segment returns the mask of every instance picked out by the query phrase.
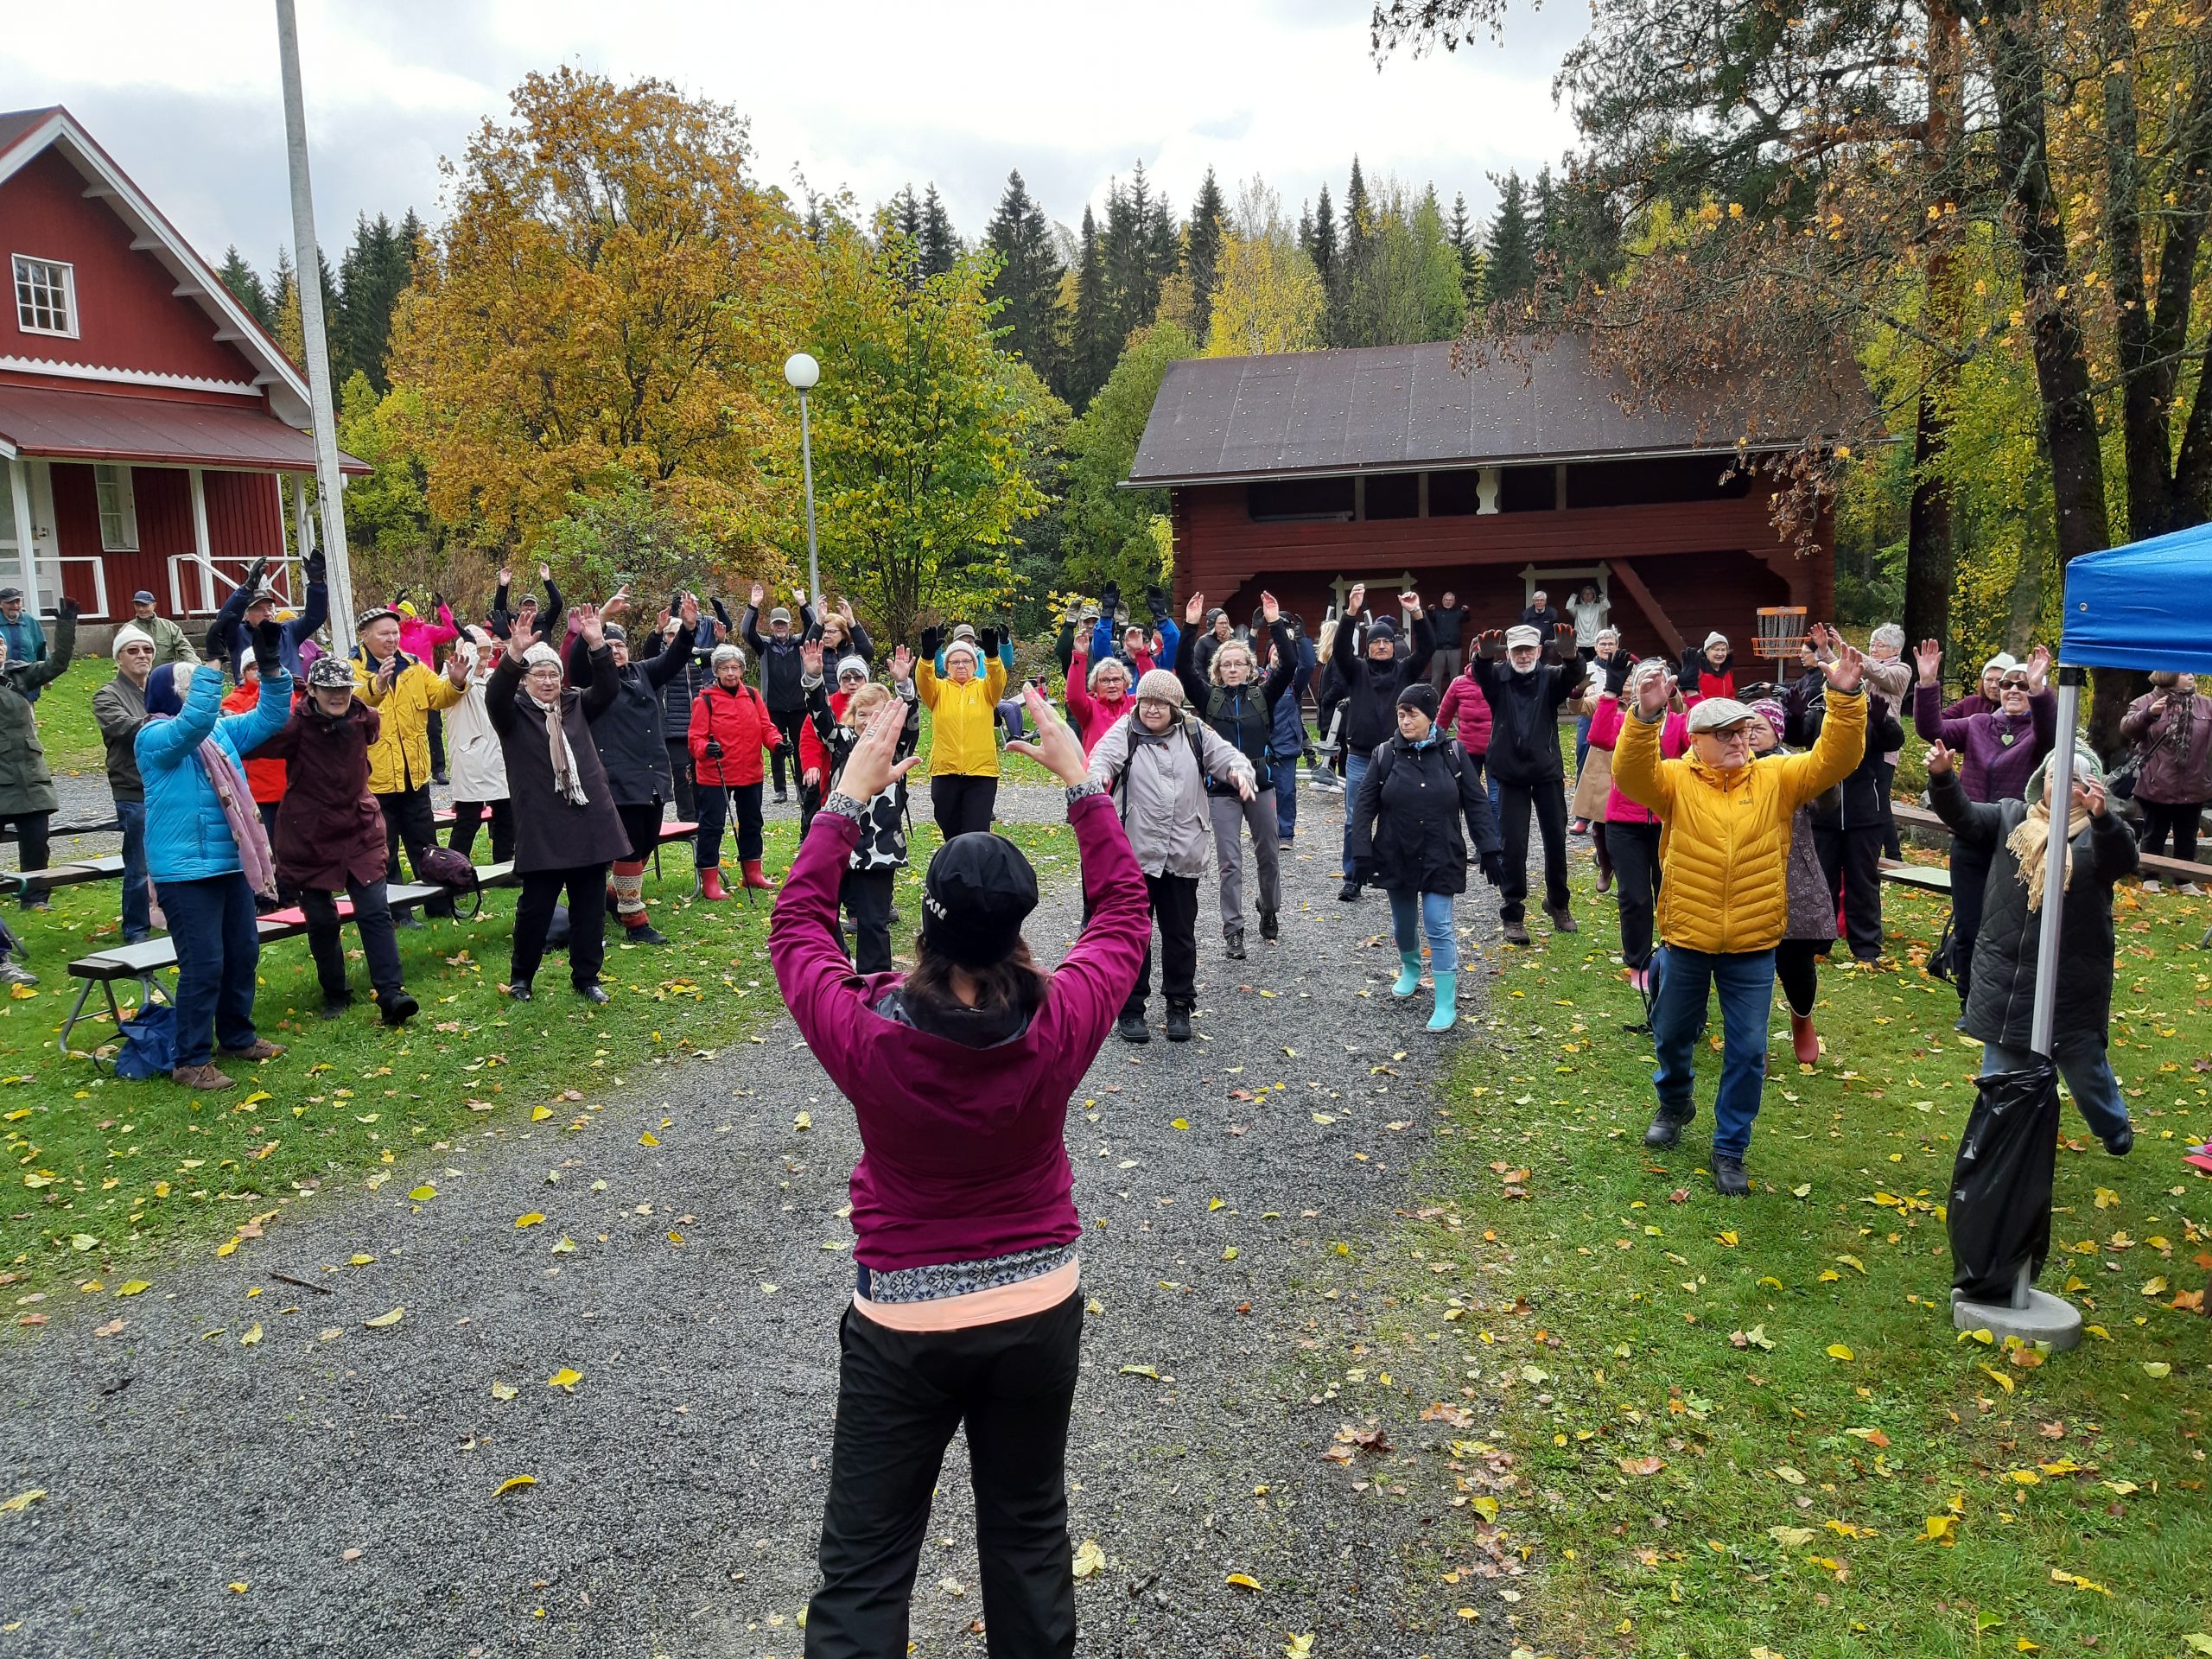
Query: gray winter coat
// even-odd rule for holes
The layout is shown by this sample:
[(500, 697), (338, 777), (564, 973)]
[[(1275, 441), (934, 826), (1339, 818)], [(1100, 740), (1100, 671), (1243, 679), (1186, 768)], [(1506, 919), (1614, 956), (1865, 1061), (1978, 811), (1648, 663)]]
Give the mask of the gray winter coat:
[(42, 688), (68, 668), (73, 648), (76, 620), (66, 612), (56, 618), (52, 655), (38, 661), (10, 659), (0, 678), (0, 819), (56, 810), (60, 803), (38, 730), (33, 704)]
[(1253, 767), (1242, 753), (1205, 725), (1186, 715), (1160, 737), (1133, 730), (1135, 711), (1116, 721), (1100, 740), (1091, 755), (1090, 778), (1112, 792), (1139, 865), (1147, 875), (1170, 874), (1196, 879), (1210, 864), (1212, 845), (1210, 814), (1198, 756), (1202, 755), (1205, 772), (1228, 785), (1253, 780)]
[(136, 755), (135, 739), (146, 717), (144, 690), (119, 673), (93, 695), (91, 707), (105, 742), (107, 773), (112, 798), (117, 803), (144, 802), (144, 789)]
[[(1968, 800), (1955, 769), (1930, 778), (1930, 802), (1960, 841), (1985, 848), (1990, 855), (1982, 919), (1974, 953), (1971, 982), (1965, 1013), (1965, 1031), (1978, 1040), (2023, 1052), (2031, 1047), (2041, 912), (2031, 913), (2017, 856), (2005, 844), (2029, 811), (2027, 802), (2012, 798), (1986, 804)], [(2107, 1033), (2114, 972), (2113, 883), (2137, 871), (2139, 861), (2134, 836), (2116, 811), (2108, 811), (2073, 837), (2070, 850), (2072, 878), (2064, 893), (2054, 1036)]]

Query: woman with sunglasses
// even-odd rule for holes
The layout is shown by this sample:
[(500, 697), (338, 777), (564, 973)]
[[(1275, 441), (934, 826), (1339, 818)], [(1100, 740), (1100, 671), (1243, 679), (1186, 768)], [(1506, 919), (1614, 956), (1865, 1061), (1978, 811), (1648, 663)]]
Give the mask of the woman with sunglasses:
[[(1989, 803), (2021, 798), (2031, 776), (2056, 744), (2056, 698), (2045, 683), (2051, 653), (2037, 645), (2025, 664), (2008, 665), (1999, 671), (1997, 709), (1958, 719), (1946, 717), (1941, 710), (1940, 672), (1943, 653), (1938, 642), (1924, 639), (1916, 654), (1915, 729), (1925, 741), (1942, 744), (1956, 759), (1960, 785), (1969, 802)], [(1982, 842), (1955, 836), (1951, 852), (1952, 940), (1948, 957), (1950, 975), (1963, 1006), (1968, 998), (1975, 944), (1980, 925), (1991, 851)]]

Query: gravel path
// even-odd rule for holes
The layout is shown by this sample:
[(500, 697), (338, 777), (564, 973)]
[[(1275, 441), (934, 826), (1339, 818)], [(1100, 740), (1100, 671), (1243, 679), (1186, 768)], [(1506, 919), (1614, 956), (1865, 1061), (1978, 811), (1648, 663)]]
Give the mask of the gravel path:
[[(128, 1301), (89, 1295), (0, 1351), (0, 1491), (48, 1494), (0, 1524), (0, 1659), (14, 1655), (797, 1655), (828, 1468), (839, 1313), (851, 1289), (845, 1182), (858, 1148), (849, 1116), (785, 1020), (710, 1058), (656, 1069), (605, 1102), (565, 1103), (533, 1127), (521, 1102), (372, 1193), (327, 1192), (219, 1261), (202, 1255)], [(1376, 1287), (1369, 1243), (1392, 1230), (1437, 1115), (1428, 1092), (1446, 1050), (1382, 989), (1394, 963), (1363, 942), (1388, 922), (1381, 899), (1336, 904), (1334, 799), (1308, 793), (1304, 843), (1287, 865), (1284, 942), (1230, 964), (1201, 913), (1200, 1042), (1133, 1049), (1109, 1039), (1069, 1121), (1091, 1317), (1071, 1446), (1073, 1535), (1099, 1541), (1108, 1565), (1078, 1588), (1086, 1655), (1274, 1655), (1307, 1632), (1314, 1656), (1504, 1653), (1503, 1607), (1455, 1617), (1473, 1590), (1437, 1581), (1464, 1550), (1466, 1480), (1412, 1456), (1489, 1421), (1484, 1400), (1414, 1430), (1428, 1385), (1376, 1388), (1368, 1369), (1436, 1358)], [(917, 1586), (913, 1637), (925, 1656), (983, 1651), (964, 1450), (956, 1440)], [(1059, 879), (1029, 931), (1048, 957), (1071, 935), (1077, 896)], [(1325, 1461), (1341, 1427), (1382, 1422), (1400, 1450)], [(1051, 791), (1008, 791), (1007, 816), (1050, 815)], [(1461, 924), (1494, 939), (1494, 913), (1470, 897)]]

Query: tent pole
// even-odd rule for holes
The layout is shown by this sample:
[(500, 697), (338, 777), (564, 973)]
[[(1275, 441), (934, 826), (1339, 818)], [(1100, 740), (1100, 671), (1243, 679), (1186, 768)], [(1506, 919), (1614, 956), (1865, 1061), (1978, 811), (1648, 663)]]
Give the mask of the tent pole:
[(2081, 667), (2062, 666), (2058, 671), (2056, 743), (2050, 770), (2050, 798), (2052, 804), (2052, 829), (2048, 843), (2044, 891), (2045, 897), (2039, 917), (2036, 982), (2031, 1020), (2031, 1048), (2046, 1058), (2051, 1058), (2068, 840), (2064, 828), (2069, 820), (2081, 688), (2086, 675)]

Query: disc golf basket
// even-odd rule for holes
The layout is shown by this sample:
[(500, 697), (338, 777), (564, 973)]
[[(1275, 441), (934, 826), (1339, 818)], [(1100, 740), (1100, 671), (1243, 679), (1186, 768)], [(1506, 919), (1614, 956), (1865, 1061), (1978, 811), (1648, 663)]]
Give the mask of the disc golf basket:
[(1807, 638), (1806, 607), (1770, 607), (1757, 610), (1754, 653), (1758, 658), (1784, 662), (1794, 661)]

